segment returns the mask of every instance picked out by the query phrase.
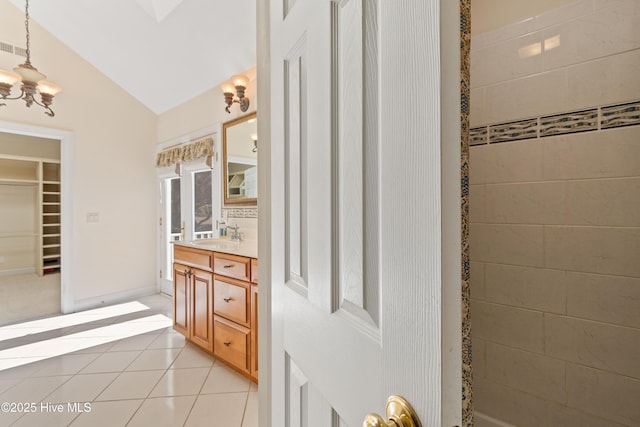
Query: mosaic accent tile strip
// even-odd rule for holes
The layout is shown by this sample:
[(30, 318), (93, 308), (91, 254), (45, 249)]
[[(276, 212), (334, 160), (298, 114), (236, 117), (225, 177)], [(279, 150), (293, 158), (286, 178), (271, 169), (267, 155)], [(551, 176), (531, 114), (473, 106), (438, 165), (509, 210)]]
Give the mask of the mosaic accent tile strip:
[(545, 116), (516, 121), (476, 127), (470, 130), (470, 138), (469, 145), (473, 146), (535, 138), (540, 138), (566, 134), (629, 126), (640, 125), (640, 100), (631, 102), (612, 105), (554, 115)]
[(592, 109), (583, 111), (573, 112), (565, 114), (541, 117), (540, 120), (540, 137), (595, 130), (598, 128), (598, 109)]
[(488, 129), (487, 127), (478, 127), (470, 129), (469, 140), (469, 145), (472, 146), (479, 145), (483, 145), (488, 143), (487, 139)]
[(258, 218), (258, 211), (256, 207), (238, 208), (223, 208), (222, 211), (226, 213), (228, 218)]
[(611, 106), (601, 108), (601, 128), (606, 129), (625, 126), (638, 125), (640, 124), (640, 101), (631, 103)]
[(460, 116), (461, 124), (461, 197), (460, 201), (461, 215), (461, 326), (462, 391), (462, 403), (461, 426), (466, 427), (472, 427), (474, 423), (472, 350), (470, 306), (470, 262), (469, 239), (469, 153), (471, 141), (487, 144), (487, 128), (469, 130), (470, 117), (469, 104), (470, 90), (471, 0), (460, 0), (460, 72), (461, 112)]
[(537, 117), (532, 119), (524, 120), (489, 126), (489, 143), (495, 143), (526, 139), (537, 138), (538, 134), (538, 121)]

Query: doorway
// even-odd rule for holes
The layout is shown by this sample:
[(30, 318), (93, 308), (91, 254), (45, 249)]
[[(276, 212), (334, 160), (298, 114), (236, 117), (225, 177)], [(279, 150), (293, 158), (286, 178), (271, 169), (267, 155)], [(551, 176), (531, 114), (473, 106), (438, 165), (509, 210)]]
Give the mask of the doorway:
[(194, 160), (177, 166), (160, 168), (158, 173), (159, 189), (160, 234), (159, 257), (159, 266), (160, 292), (173, 296), (173, 290), (173, 242), (184, 240), (191, 240), (208, 239), (214, 237), (214, 228), (218, 217), (215, 213), (219, 211), (221, 193), (217, 184), (219, 179), (217, 169), (211, 167), (202, 160)]
[[(7, 204), (8, 208), (3, 210), (3, 214), (16, 219), (3, 234), (13, 250), (23, 249), (20, 257), (2, 255), (8, 274), (1, 276), (3, 289), (3, 301), (11, 302), (11, 306), (1, 310), (3, 316), (0, 322), (7, 323), (68, 311), (71, 306), (72, 294), (70, 283), (73, 250), (71, 237), (72, 211), (72, 193), (71, 189), (73, 166), (70, 161), (74, 140), (72, 133), (51, 129), (0, 121), (0, 134), (5, 137), (0, 141), (5, 157), (20, 158), (26, 167), (22, 171), (30, 176), (10, 177), (3, 188), (12, 194), (12, 202)], [(17, 209), (12, 212), (11, 205)], [(64, 217), (59, 214), (65, 212)]]

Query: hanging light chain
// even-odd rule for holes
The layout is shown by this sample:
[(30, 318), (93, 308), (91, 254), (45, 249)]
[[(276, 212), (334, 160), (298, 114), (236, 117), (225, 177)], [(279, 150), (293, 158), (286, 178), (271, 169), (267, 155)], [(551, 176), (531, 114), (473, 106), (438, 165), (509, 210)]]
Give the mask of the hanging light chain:
[(26, 0), (25, 11), (25, 18), (26, 40), (26, 59), (25, 64), (29, 66), (31, 66), (30, 59), (30, 41), (29, 20), (29, 10), (28, 12), (29, 4), (29, 0)]

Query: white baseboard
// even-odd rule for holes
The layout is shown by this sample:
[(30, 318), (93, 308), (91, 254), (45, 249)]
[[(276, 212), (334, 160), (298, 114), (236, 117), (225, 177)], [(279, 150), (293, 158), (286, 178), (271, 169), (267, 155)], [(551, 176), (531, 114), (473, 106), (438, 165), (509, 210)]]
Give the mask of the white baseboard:
[(71, 313), (91, 309), (129, 301), (138, 298), (156, 294), (159, 292), (157, 285), (149, 286), (150, 287), (141, 288), (90, 298), (74, 301), (67, 313)]
[(510, 424), (489, 416), (478, 411), (474, 411), (474, 425), (477, 427), (516, 427), (512, 424)]

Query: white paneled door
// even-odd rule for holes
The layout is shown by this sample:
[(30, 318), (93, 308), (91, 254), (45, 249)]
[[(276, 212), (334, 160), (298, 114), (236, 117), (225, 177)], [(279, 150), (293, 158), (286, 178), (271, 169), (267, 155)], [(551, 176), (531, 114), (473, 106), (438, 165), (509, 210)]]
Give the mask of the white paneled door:
[(271, 426), (359, 427), (368, 412), (384, 413), (388, 395), (402, 395), (416, 408), (424, 426), (452, 426), (460, 422), (460, 196), (459, 125), (458, 89), (445, 95), (443, 72), (447, 61), (454, 66), (447, 71), (457, 80), (457, 52), (444, 54), (440, 48), (442, 26), (458, 28), (457, 2), (428, 0), (271, 0), (269, 6), (270, 68), (270, 145), (268, 167), (261, 177), (268, 180), (269, 203), (261, 205), (262, 224), (269, 226), (270, 243), (259, 257), (270, 262), (270, 329), (269, 376), (261, 378), (261, 387), (269, 387), (261, 405), (262, 420), (268, 419)]

